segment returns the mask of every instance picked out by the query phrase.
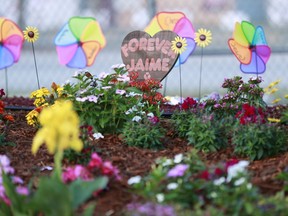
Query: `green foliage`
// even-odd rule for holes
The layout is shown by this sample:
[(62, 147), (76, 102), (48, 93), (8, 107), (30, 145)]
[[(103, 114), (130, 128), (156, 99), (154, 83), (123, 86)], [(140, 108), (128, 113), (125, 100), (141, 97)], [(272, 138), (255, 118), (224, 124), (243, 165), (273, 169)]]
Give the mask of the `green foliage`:
[(194, 117), (193, 116), (194, 114), (188, 111), (180, 110), (182, 111), (175, 111), (172, 116), (171, 119), (172, 117), (173, 124), (178, 136), (182, 138), (187, 138), (187, 132), (189, 131), (190, 125), (190, 119)]
[[(141, 120), (137, 121), (130, 121), (126, 122), (124, 126), (122, 135), (125, 143), (130, 146), (134, 146), (142, 148), (158, 149), (163, 147), (162, 142), (162, 138), (164, 138), (165, 134), (165, 129), (161, 127), (161, 125), (157, 122), (152, 123), (148, 116), (144, 116)], [(152, 118), (156, 118), (158, 117), (154, 117)]]
[(187, 133), (189, 144), (191, 144), (197, 149), (204, 152), (211, 152), (219, 150), (227, 146), (228, 142), (228, 134), (231, 124), (228, 120), (228, 118), (220, 120), (213, 119), (213, 116), (208, 116), (204, 115), (200, 117), (194, 116), (189, 118), (189, 122), (190, 124), (189, 129)]
[(238, 125), (238, 126), (233, 135), (232, 142), (235, 146), (234, 152), (244, 156), (248, 156), (251, 160), (260, 159), (278, 154), (287, 150), (287, 134), (284, 128), (280, 126), (273, 124), (248, 124), (246, 125)]

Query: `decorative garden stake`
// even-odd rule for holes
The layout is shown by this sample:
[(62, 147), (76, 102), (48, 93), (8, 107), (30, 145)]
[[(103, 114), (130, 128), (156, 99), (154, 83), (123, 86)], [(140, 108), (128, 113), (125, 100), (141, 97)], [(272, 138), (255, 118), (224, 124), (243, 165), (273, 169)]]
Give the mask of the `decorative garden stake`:
[(0, 69), (5, 69), (6, 94), (6, 97), (8, 97), (8, 79), (7, 68), (11, 66), (19, 60), (24, 40), (22, 31), (20, 29), (14, 22), (8, 19), (4, 18), (0, 18)]
[(34, 60), (35, 69), (36, 71), (36, 75), (38, 87), (38, 89), (40, 89), (40, 85), (38, 72), (36, 59), (34, 46), (34, 42), (36, 42), (39, 37), (39, 33), (37, 28), (35, 27), (28, 26), (27, 25), (26, 30), (23, 31), (25, 40), (31, 43), (32, 44), (32, 48)]
[(203, 48), (204, 48), (210, 44), (212, 40), (212, 33), (208, 30), (201, 28), (194, 34), (196, 35), (195, 40), (196, 44), (201, 47), (201, 58), (200, 67), (199, 84), (199, 100), (200, 102), (201, 94), (201, 88), (202, 70), (203, 52)]
[(162, 81), (168, 74), (174, 66), (178, 58), (178, 54), (175, 53), (172, 49), (172, 42), (177, 36), (176, 32), (168, 31), (161, 31), (157, 33), (152, 37), (147, 33), (143, 31), (134, 31), (129, 33), (123, 40), (121, 47), (121, 56), (124, 64), (129, 73), (133, 72), (137, 72), (139, 75), (137, 79), (140, 80), (144, 80), (145, 74), (149, 73), (152, 79), (154, 79), (158, 81)]
[(106, 40), (99, 24), (94, 18), (90, 17), (72, 17), (62, 28), (56, 36), (55, 41), (56, 48), (60, 64), (65, 65), (68, 67), (81, 69), (87, 67), (92, 66), (98, 53), (104, 48), (106, 44)]
[[(146, 28), (145, 31), (151, 35), (152, 36), (158, 32), (164, 30), (169, 30), (174, 32), (180, 37), (186, 40), (186, 45), (187, 43), (186, 49), (181, 52), (175, 66), (180, 66), (180, 64), (184, 64), (195, 49), (196, 46), (194, 38), (195, 36), (195, 32), (192, 24), (188, 18), (186, 17), (184, 13), (180, 12), (161, 12), (157, 14), (156, 14), (149, 24)], [(167, 78), (165, 79), (164, 92), (164, 97), (166, 94)], [(181, 71), (181, 68), (179, 68), (179, 71)]]
[[(185, 38), (182, 38), (178, 36), (173, 40), (175, 41), (172, 41), (172, 47), (171, 47), (174, 52), (179, 55), (185, 51), (187, 46), (187, 43)], [(179, 64), (179, 68), (180, 84), (180, 104), (182, 104), (182, 86), (181, 69), (181, 64)]]
[(235, 27), (233, 34), (233, 38), (228, 40), (228, 44), (231, 50), (236, 57), (240, 62), (240, 68), (243, 73), (252, 74), (256, 74), (256, 75), (264, 73), (266, 69), (266, 64), (271, 54), (271, 50), (267, 43), (264, 32), (263, 28), (260, 26), (254, 27), (251, 23), (246, 21), (242, 21), (241, 24), (238, 22), (236, 22)]

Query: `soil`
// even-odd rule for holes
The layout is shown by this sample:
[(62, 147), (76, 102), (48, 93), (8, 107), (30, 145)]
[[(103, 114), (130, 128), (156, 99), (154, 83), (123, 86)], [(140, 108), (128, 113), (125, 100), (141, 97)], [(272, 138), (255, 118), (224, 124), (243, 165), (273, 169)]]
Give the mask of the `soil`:
[[(137, 199), (130, 190), (127, 184), (127, 179), (133, 176), (138, 175), (143, 176), (147, 174), (156, 158), (164, 156), (172, 158), (175, 154), (188, 152), (192, 147), (188, 145), (186, 140), (176, 137), (169, 120), (165, 119), (161, 123), (168, 129), (165, 139), (163, 140), (164, 148), (158, 151), (126, 146), (117, 135), (106, 135), (104, 139), (97, 140), (94, 144), (99, 155), (105, 160), (109, 160), (119, 169), (122, 180), (111, 182), (108, 188), (104, 191), (96, 198), (97, 204), (95, 211), (95, 215), (103, 216), (114, 215), (122, 215), (126, 205), (134, 199)], [(6, 104), (7, 112), (11, 113), (15, 118), (15, 122), (9, 126), (7, 140), (15, 144), (14, 146), (4, 145), (0, 145), (0, 154), (5, 154), (10, 158), (17, 175), (23, 178), (27, 184), (33, 178), (35, 182), (38, 176), (43, 175), (49, 175), (51, 171), (39, 171), (44, 166), (53, 166), (53, 157), (47, 153), (46, 148), (41, 148), (35, 157), (31, 153), (31, 145), (36, 129), (26, 124), (25, 116), (33, 105), (33, 101), (26, 98), (4, 98)], [(282, 189), (283, 183), (274, 177), (288, 166), (288, 153), (277, 155), (279, 156), (251, 162), (249, 168), (252, 174), (252, 183), (260, 188), (261, 192), (265, 194), (273, 194)], [(248, 158), (240, 158), (233, 154), (233, 150), (229, 148), (218, 152), (207, 154), (200, 154), (204, 161), (209, 164), (218, 162), (233, 158), (244, 159), (248, 160)], [(173, 112), (172, 107), (168, 107), (166, 113)], [(23, 110), (26, 106), (27, 110)]]

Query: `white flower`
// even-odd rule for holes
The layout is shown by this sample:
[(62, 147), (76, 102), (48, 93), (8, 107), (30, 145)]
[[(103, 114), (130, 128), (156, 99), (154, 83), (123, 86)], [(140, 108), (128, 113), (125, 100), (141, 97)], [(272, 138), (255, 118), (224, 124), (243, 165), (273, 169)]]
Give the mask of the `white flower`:
[(155, 115), (151, 112), (147, 114), (147, 116), (153, 118), (154, 116)]
[(83, 97), (83, 98), (78, 97), (77, 96), (76, 101), (83, 102), (85, 102), (87, 99), (87, 97)]
[(115, 93), (121, 95), (125, 94), (127, 92), (124, 90), (118, 89), (117, 88)]
[(162, 203), (164, 201), (164, 197), (165, 198), (163, 193), (159, 193), (161, 194), (157, 194), (156, 197), (157, 201), (160, 203)]
[(132, 121), (139, 122), (142, 118), (139, 116), (134, 116), (132, 120)]
[(171, 159), (170, 159), (166, 159), (162, 164), (163, 168), (164, 166), (168, 166), (174, 163), (173, 162)]
[(95, 139), (105, 138), (104, 137), (101, 133), (97, 132), (99, 133), (94, 133), (93, 136)]
[(74, 77), (76, 77), (81, 74), (82, 71), (78, 71), (80, 70), (74, 72)]
[(215, 179), (213, 182), (213, 184), (218, 186), (224, 183), (226, 179), (224, 178), (226, 177), (220, 177), (222, 178)]
[(123, 64), (116, 64), (111, 66), (111, 69), (118, 69), (119, 67), (119, 69), (124, 67), (126, 66), (122, 63)]
[(128, 92), (130, 93), (126, 94), (126, 97), (132, 97), (137, 96), (141, 96), (143, 95), (138, 93), (132, 92)]
[(104, 90), (112, 88), (112, 86), (102, 86), (102, 90), (103, 88)]
[(213, 198), (216, 198), (218, 196), (216, 192), (211, 192), (210, 196)]
[(227, 178), (227, 182), (230, 182), (232, 178), (236, 177), (239, 174), (244, 172), (246, 168), (249, 164), (249, 163), (250, 162), (242, 160), (244, 161), (240, 161), (236, 164), (228, 167), (227, 172), (228, 173)]
[(79, 92), (79, 94), (83, 94), (84, 93), (88, 91), (85, 89), (81, 89)]
[(177, 188), (178, 186), (178, 184), (174, 182), (171, 183), (170, 182), (167, 186), (168, 191), (169, 190), (173, 190)]
[(247, 184), (247, 189), (250, 190), (252, 189), (252, 184), (250, 183)]
[(130, 77), (126, 74), (122, 74), (124, 75), (119, 75), (117, 79), (117, 81), (122, 82), (129, 82), (130, 81)]
[(101, 72), (98, 76), (98, 79), (101, 80), (107, 77), (109, 74), (105, 72)]
[(242, 178), (238, 179), (234, 182), (234, 186), (238, 186), (244, 183), (246, 179), (244, 177), (240, 177)]
[(137, 175), (138, 176), (131, 177), (130, 180), (129, 178), (127, 182), (129, 185), (136, 184), (140, 183), (141, 179), (141, 176)]
[(183, 159), (183, 154), (180, 153), (180, 154), (175, 155), (174, 158), (174, 163), (180, 163)]

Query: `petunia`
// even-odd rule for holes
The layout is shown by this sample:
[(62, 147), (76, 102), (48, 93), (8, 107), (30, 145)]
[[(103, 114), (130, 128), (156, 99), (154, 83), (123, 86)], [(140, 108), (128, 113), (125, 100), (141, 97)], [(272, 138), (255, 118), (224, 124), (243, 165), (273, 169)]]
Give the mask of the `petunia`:
[(186, 171), (189, 167), (189, 165), (185, 164), (179, 164), (177, 165), (170, 170), (168, 171), (167, 176), (168, 177), (180, 177), (184, 175)]

